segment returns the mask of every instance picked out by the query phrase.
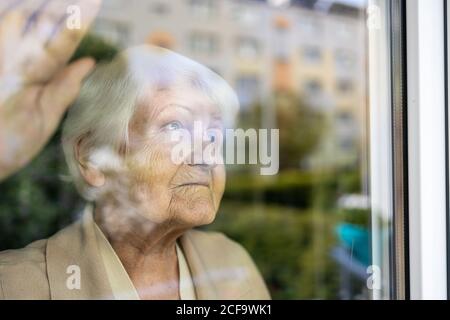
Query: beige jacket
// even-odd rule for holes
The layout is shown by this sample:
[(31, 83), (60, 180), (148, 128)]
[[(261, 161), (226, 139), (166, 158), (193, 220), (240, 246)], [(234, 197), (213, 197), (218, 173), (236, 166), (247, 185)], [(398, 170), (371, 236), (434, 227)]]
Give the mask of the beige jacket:
[[(95, 224), (91, 213), (86, 213), (81, 220), (60, 231), (48, 239), (36, 241), (22, 249), (0, 252), (0, 299), (110, 299), (114, 296), (100, 252), (95, 237)], [(249, 255), (243, 247), (220, 233), (190, 230), (180, 237), (179, 242), (189, 267), (197, 299), (270, 299), (269, 293), (259, 272)], [(79, 288), (70, 285), (73, 274), (73, 265), (79, 270)]]

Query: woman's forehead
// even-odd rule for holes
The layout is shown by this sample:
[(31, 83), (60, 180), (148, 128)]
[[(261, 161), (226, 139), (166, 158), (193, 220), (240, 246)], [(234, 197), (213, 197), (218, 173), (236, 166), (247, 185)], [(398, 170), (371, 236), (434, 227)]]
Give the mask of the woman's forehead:
[(182, 87), (174, 87), (172, 88), (163, 88), (152, 92), (149, 90), (145, 92), (144, 97), (141, 101), (140, 105), (142, 108), (145, 115), (150, 116), (157, 116), (159, 113), (171, 111), (176, 112), (188, 112), (197, 116), (205, 115), (217, 117), (221, 114), (220, 109), (216, 102), (204, 92), (198, 89)]

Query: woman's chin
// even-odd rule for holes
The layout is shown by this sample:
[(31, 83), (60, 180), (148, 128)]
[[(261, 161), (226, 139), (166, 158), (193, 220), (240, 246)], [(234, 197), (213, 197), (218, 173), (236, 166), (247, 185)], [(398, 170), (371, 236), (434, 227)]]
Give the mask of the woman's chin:
[(190, 203), (190, 205), (184, 207), (179, 211), (177, 215), (180, 222), (184, 224), (189, 225), (193, 227), (198, 226), (205, 225), (209, 224), (213, 222), (216, 216), (216, 210), (211, 202), (206, 203), (199, 201), (195, 203)]
[(180, 196), (173, 197), (170, 209), (169, 211), (173, 212), (176, 219), (182, 224), (188, 225), (194, 227), (209, 224), (213, 222), (215, 218), (217, 210), (216, 206), (214, 204), (213, 198), (210, 191), (205, 188), (200, 189), (195, 192), (184, 194)]

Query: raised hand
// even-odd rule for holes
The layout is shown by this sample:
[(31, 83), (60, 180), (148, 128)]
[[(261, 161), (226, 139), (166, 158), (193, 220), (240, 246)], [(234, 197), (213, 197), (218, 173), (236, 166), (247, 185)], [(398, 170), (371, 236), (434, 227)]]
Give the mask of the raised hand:
[(83, 79), (92, 69), (95, 63), (92, 58), (85, 58), (66, 65), (97, 14), (101, 4), (101, 0), (2, 0), (0, 6), (0, 180), (15, 172), (28, 163), (45, 145), (56, 129), (65, 111), (77, 96)]

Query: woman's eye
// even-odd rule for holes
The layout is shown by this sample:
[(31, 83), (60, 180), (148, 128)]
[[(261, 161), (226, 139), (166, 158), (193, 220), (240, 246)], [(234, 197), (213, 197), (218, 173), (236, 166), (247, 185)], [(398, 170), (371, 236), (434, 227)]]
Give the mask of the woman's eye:
[(178, 121), (173, 121), (169, 123), (164, 126), (164, 128), (171, 131), (180, 129), (182, 128), (182, 124)]

